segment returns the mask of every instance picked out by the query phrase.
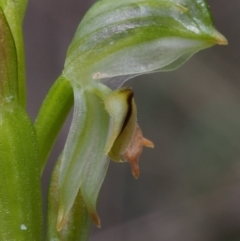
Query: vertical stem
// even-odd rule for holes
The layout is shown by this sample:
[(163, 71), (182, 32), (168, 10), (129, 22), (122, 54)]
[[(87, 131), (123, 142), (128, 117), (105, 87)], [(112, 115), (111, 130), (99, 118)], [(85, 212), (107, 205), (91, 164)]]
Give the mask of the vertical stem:
[(15, 0), (15, 4), (18, 12), (19, 18), (19, 19), (21, 22), (22, 25), (24, 18), (28, 2), (28, 0)]
[(3, 9), (5, 15), (11, 31), (13, 36), (14, 42), (16, 47), (17, 57), (17, 71), (18, 77), (17, 75), (18, 83), (18, 100), (20, 104), (24, 107), (25, 107), (26, 103), (26, 83), (25, 62), (25, 54), (23, 37), (22, 26), (22, 20), (23, 16), (20, 17), (19, 15), (17, 3), (21, 3), (19, 1), (17, 2), (9, 0), (6, 0), (7, 3)]
[(40, 180), (40, 175), (38, 167), (39, 158), (37, 145), (37, 141), (32, 124), (23, 107), (15, 101), (11, 101), (1, 105), (0, 112), (0, 196), (0, 240), (6, 240), (11, 241), (16, 240), (33, 241), (42, 241), (43, 236), (42, 213), (42, 204)]
[(4, 14), (0, 7), (0, 95), (1, 99), (5, 101), (9, 101), (12, 99), (18, 100), (18, 90), (17, 75), (18, 77), (17, 70), (17, 57), (16, 50), (12, 34)]

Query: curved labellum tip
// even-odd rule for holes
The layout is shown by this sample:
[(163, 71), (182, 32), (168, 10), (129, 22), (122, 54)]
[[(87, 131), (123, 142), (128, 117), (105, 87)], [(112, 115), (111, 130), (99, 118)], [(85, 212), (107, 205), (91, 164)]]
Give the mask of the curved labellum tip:
[(154, 144), (149, 140), (143, 137), (142, 139), (143, 145), (143, 146), (151, 148), (154, 148)]
[(154, 148), (154, 144), (149, 140), (143, 137), (142, 132), (138, 124), (136, 124), (136, 128), (130, 144), (127, 149), (123, 155), (124, 159), (126, 159), (130, 164), (132, 168), (132, 173), (135, 179), (136, 179), (139, 177), (140, 171), (138, 161), (140, 156), (142, 152), (143, 146)]

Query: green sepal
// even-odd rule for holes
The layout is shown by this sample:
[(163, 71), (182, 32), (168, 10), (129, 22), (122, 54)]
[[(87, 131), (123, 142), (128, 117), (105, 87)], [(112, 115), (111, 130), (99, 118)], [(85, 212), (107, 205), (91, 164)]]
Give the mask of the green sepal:
[(48, 194), (48, 206), (47, 229), (47, 241), (87, 241), (88, 239), (91, 228), (91, 222), (86, 205), (81, 194), (80, 189), (79, 191), (70, 212), (68, 221), (61, 231), (58, 231), (57, 228), (58, 203), (58, 195), (59, 195), (58, 191), (59, 187), (58, 185), (59, 173), (59, 169), (61, 161), (61, 157), (55, 166), (52, 176)]
[(100, 221), (96, 211), (96, 205), (98, 194), (106, 173), (108, 166), (108, 159), (104, 152), (105, 144), (107, 139), (109, 122), (109, 116), (105, 110), (102, 101), (94, 92), (86, 90), (84, 91), (76, 86), (74, 89), (74, 97), (75, 101), (74, 106), (74, 113), (68, 137), (64, 149), (59, 175), (59, 207), (57, 228), (60, 230), (65, 226), (69, 218), (70, 212), (80, 188), (89, 213), (94, 223), (98, 226), (100, 226)]
[(30, 120), (22, 107), (17, 102), (7, 102), (0, 105), (0, 225), (0, 240), (17, 241), (42, 241), (42, 210), (41, 193), (40, 176), (37, 143), (35, 132)]
[(204, 0), (147, 0), (100, 0), (94, 4), (85, 16), (79, 26), (68, 50), (67, 57), (65, 63), (64, 74), (68, 79), (85, 88), (85, 86), (94, 81), (102, 80), (106, 83), (119, 81), (119, 76), (125, 76), (120, 83), (114, 84), (110, 87), (116, 88), (120, 86), (125, 80), (135, 75), (169, 69), (171, 65), (175, 62), (174, 69), (186, 61), (186, 56), (189, 57), (199, 50), (209, 47), (215, 44), (227, 44), (226, 39), (214, 28), (208, 7)]

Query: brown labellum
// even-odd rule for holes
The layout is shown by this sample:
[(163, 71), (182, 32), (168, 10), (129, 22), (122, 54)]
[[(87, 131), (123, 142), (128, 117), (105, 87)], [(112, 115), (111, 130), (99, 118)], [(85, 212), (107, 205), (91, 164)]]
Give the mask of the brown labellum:
[(142, 152), (143, 146), (154, 148), (154, 144), (149, 140), (143, 137), (142, 132), (138, 124), (136, 124), (136, 126), (135, 131), (129, 146), (123, 155), (123, 156), (130, 164), (132, 168), (132, 173), (135, 179), (137, 179), (139, 176), (140, 171), (138, 161), (140, 156)]

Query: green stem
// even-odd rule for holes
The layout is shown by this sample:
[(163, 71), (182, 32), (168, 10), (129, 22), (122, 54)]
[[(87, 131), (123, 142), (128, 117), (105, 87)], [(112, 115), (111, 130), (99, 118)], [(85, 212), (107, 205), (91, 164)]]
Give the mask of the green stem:
[(0, 7), (2, 8), (13, 37), (16, 48), (17, 54), (17, 71), (18, 77), (17, 75), (18, 81), (18, 96), (19, 102), (24, 108), (26, 105), (26, 82), (25, 61), (25, 54), (22, 28), (23, 16), (24, 15), (27, 3), (27, 0), (19, 0), (15, 1), (11, 0), (4, 0), (0, 1)]
[(17, 240), (20, 241), (41, 241), (43, 229), (41, 189), (40, 184), (41, 177), (37, 165), (39, 161), (37, 143), (37, 139), (31, 122), (23, 107), (15, 101), (6, 101), (5, 103), (1, 103), (0, 114), (0, 172), (1, 170), (0, 179), (0, 241), (6, 240), (11, 241)]
[(20, 20), (22, 24), (24, 19), (24, 18), (28, 2), (28, 0), (16, 0), (15, 3), (16, 7), (18, 11), (19, 16), (19, 20)]
[(0, 60), (0, 98), (2, 103), (2, 99), (7, 100), (8, 101), (13, 99), (17, 100), (18, 98), (18, 91), (17, 76), (18, 78), (17, 69), (17, 56), (16, 49), (13, 37), (10, 29), (4, 14), (0, 6)]
[(39, 149), (40, 153), (40, 166), (42, 172), (45, 165), (48, 157), (58, 135), (73, 105), (73, 91), (69, 81), (67, 80), (61, 75), (56, 81), (50, 90), (43, 102), (36, 120), (34, 124), (38, 140)]
[(20, 25), (22, 25), (28, 2), (28, 0), (0, 0), (0, 5), (3, 10), (10, 5), (13, 6), (16, 11), (16, 13), (18, 16), (19, 22), (20, 20)]

